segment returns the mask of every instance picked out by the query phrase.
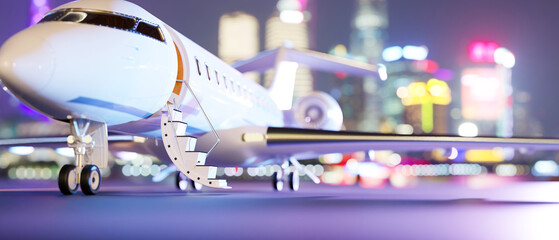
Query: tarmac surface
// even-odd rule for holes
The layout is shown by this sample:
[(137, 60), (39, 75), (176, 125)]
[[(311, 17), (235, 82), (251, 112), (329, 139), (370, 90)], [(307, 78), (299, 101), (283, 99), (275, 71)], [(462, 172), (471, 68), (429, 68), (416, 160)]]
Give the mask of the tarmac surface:
[(272, 192), (269, 182), (232, 182), (233, 190), (207, 190), (203, 192), (185, 194), (174, 189), (173, 184), (165, 183), (136, 185), (122, 182), (104, 182), (98, 195), (89, 197), (79, 193), (74, 196), (61, 196), (54, 181), (45, 182), (1, 180), (0, 185), (0, 239), (167, 239), (404, 239), (559, 239), (559, 182), (518, 182), (480, 188), (467, 187), (463, 184), (443, 182), (420, 183), (416, 187), (407, 189), (364, 189), (356, 186), (348, 187), (321, 185), (304, 182), (299, 192)]

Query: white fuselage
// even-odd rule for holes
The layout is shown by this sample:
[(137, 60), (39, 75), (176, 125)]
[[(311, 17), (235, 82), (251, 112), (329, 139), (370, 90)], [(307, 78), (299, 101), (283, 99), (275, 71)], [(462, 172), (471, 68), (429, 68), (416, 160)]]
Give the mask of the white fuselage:
[[(198, 136), (209, 131), (210, 127), (200, 109), (204, 110), (215, 129), (227, 129), (245, 126), (283, 126), (283, 115), (263, 87), (247, 79), (239, 72), (138, 6), (128, 2), (111, 0), (83, 0), (64, 5), (55, 9), (50, 13), (63, 14), (65, 9), (77, 9), (74, 19), (45, 21), (20, 32), (8, 40), (0, 50), (0, 80), (19, 99), (48, 116), (63, 121), (79, 118), (106, 123), (110, 130), (128, 134), (160, 137), (159, 122), (160, 116), (168, 101), (177, 101), (189, 126), (186, 132)], [(88, 13), (130, 19), (137, 25), (146, 23), (159, 29), (161, 36), (160, 40), (144, 35), (140, 29), (131, 30), (121, 26), (107, 26), (95, 23), (85, 23)], [(189, 85), (200, 102), (201, 108), (196, 102), (192, 94), (176, 80), (183, 80)], [(86, 18), (81, 22), (77, 18)]]

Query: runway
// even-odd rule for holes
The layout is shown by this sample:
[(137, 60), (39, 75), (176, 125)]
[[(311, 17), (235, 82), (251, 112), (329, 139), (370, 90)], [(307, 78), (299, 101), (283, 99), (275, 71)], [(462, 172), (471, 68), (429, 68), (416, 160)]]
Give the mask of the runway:
[(421, 239), (557, 239), (557, 219), (559, 215), (559, 182), (519, 182), (477, 189), (454, 183), (444, 182), (422, 182), (417, 187), (408, 189), (368, 189), (322, 185), (315, 185), (309, 182), (302, 183), (300, 192), (273, 192), (268, 182), (232, 182), (233, 190), (214, 190), (198, 193), (180, 193), (170, 183), (136, 185), (124, 182), (104, 182), (99, 195), (87, 197), (79, 193), (74, 196), (61, 196), (56, 187), (56, 182), (10, 182), (6, 180), (0, 183), (0, 239), (60, 239), (64, 238), (95, 239), (162, 239), (166, 238), (195, 239)]

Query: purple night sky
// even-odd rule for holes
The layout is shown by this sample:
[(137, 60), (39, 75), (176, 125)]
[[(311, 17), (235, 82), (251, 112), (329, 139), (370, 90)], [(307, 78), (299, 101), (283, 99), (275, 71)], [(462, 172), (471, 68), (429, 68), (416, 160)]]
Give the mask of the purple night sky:
[[(556, 26), (559, 21), (559, 15), (555, 13), (559, 3), (555, 1), (485, 0), (452, 1), (438, 0), (399, 0), (388, 2), (389, 21), (388, 36), (386, 46), (412, 44), (424, 44), (430, 48), (429, 58), (439, 62), (441, 67), (457, 70), (464, 65), (468, 44), (476, 40), (494, 41), (511, 50), (516, 56), (517, 61), (513, 71), (513, 85), (515, 89), (528, 91), (532, 96), (530, 112), (542, 121), (547, 136), (557, 136), (559, 132), (559, 114), (555, 113), (555, 103), (559, 98), (556, 93), (559, 86), (555, 79), (559, 77), (559, 69), (555, 64), (559, 55), (559, 31)], [(271, 14), (277, 1), (242, 0), (228, 1), (223, 0), (197, 1), (163, 0), (159, 1), (145, 0), (132, 0), (213, 53), (217, 53), (217, 28), (220, 15), (224, 13), (241, 10), (255, 15), (260, 21), (262, 33), (265, 19)], [(351, 19), (355, 6), (353, 1), (329, 0), (319, 0), (316, 16), (316, 50), (326, 52), (338, 43), (348, 45), (349, 41)], [(0, 19), (3, 25), (0, 29), (0, 43), (27, 26), (30, 18), (29, 1), (20, 1), (0, 0)], [(51, 0), (51, 5), (54, 7), (69, 1), (59, 0)]]

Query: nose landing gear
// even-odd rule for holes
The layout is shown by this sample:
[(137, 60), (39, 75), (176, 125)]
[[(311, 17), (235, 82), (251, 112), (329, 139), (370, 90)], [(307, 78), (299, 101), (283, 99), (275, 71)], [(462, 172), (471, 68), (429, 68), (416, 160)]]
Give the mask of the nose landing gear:
[(72, 195), (76, 193), (79, 187), (81, 187), (82, 191), (85, 195), (95, 195), (99, 189), (101, 181), (101, 175), (99, 169), (96, 165), (88, 165), (84, 167), (79, 175), (79, 182), (78, 179), (78, 175), (75, 165), (68, 164), (63, 166), (60, 171), (58, 179), (58, 185), (61, 192), (65, 195)]
[(72, 120), (71, 125), (72, 135), (67, 137), (68, 146), (74, 149), (76, 165), (64, 165), (59, 172), (58, 183), (61, 193), (65, 195), (74, 195), (77, 191), (78, 187), (81, 187), (82, 191), (85, 195), (94, 195), (98, 192), (101, 182), (101, 177), (100, 168), (107, 167), (108, 150), (107, 129), (105, 124), (86, 120)]
[(79, 183), (77, 180), (77, 174), (75, 165), (71, 165), (67, 164), (69, 165), (64, 165), (61, 169), (59, 173), (58, 180), (58, 185), (61, 192), (65, 195), (72, 195), (76, 193), (78, 189), (79, 185)]
[(83, 168), (81, 174), (80, 183), (82, 191), (85, 195), (92, 195), (96, 194), (99, 189), (101, 181), (101, 176), (99, 168), (95, 165), (87, 165), (87, 166)]

